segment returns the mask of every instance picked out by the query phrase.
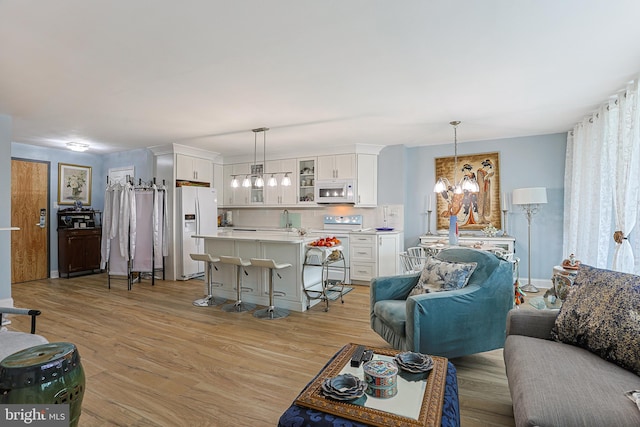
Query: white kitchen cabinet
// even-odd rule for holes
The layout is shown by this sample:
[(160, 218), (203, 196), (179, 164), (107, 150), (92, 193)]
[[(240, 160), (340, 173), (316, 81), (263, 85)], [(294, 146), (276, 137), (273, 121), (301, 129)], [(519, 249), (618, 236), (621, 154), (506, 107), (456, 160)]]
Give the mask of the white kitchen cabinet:
[[(265, 182), (264, 195), (265, 205), (296, 205), (296, 177), (297, 163), (296, 159), (286, 159), (282, 160), (267, 161), (264, 177)], [(284, 173), (279, 173), (273, 176), (277, 179), (277, 185), (273, 187), (269, 186), (268, 182), (271, 177), (273, 172), (290, 172), (288, 175), (291, 180), (291, 186), (285, 186), (281, 185), (282, 178), (284, 177)]]
[(176, 154), (176, 161), (175, 165), (176, 173), (176, 179), (179, 180), (195, 181), (200, 182), (212, 183), (213, 179), (213, 164), (210, 160), (181, 154)]
[(320, 156), (317, 159), (317, 175), (318, 179), (356, 179), (356, 154), (340, 154), (342, 155)]
[[(244, 187), (242, 186), (242, 182), (246, 176), (250, 175), (250, 167), (248, 163), (241, 163), (237, 164), (224, 165), (224, 185), (225, 189), (224, 194), (224, 206), (245, 206), (249, 204), (250, 192), (250, 188)], [(238, 180), (238, 187), (232, 187), (231, 183), (234, 177)]]
[(363, 281), (369, 282), (373, 277), (387, 276), (400, 274), (401, 270), (399, 262), (399, 254), (401, 250), (402, 233), (385, 233), (372, 234), (351, 233), (349, 238), (350, 244), (349, 252), (350, 256), (350, 275), (352, 280)]
[(219, 206), (224, 205), (225, 201), (224, 196), (226, 188), (226, 184), (224, 171), (224, 167), (220, 164), (214, 163), (213, 166), (213, 180), (211, 184), (217, 191), (218, 203)]
[(356, 203), (357, 206), (377, 206), (377, 175), (378, 156), (371, 154), (357, 154), (357, 181), (356, 190), (357, 194)]
[(317, 158), (313, 157), (311, 158), (305, 158), (297, 159), (297, 173), (298, 199), (296, 203), (306, 205), (314, 205), (316, 204), (314, 200), (315, 196), (316, 166)]

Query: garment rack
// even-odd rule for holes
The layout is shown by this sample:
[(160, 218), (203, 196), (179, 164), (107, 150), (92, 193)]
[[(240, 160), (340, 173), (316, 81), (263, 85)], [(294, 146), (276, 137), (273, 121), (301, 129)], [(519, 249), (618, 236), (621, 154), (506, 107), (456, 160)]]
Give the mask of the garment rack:
[[(165, 180), (160, 187), (156, 183), (156, 179), (145, 181), (139, 178), (138, 183), (134, 185), (134, 177), (127, 176), (125, 183), (109, 184), (105, 192), (105, 206), (109, 202), (112, 208), (108, 214), (109, 218), (103, 219), (103, 227), (108, 228), (103, 230), (103, 239), (111, 239), (102, 245), (103, 262), (107, 270), (108, 288), (111, 289), (111, 280), (125, 278), (127, 282), (127, 289), (132, 290), (134, 282), (141, 282), (144, 277), (151, 275), (151, 283), (154, 287), (156, 276), (160, 274), (165, 281), (165, 257), (167, 253), (166, 237), (167, 231), (167, 213)], [(133, 201), (138, 200), (140, 192), (153, 191), (151, 209), (140, 218), (136, 203), (131, 210), (132, 203), (125, 207), (119, 205), (115, 212), (118, 216), (116, 225), (112, 224), (114, 220), (113, 197), (109, 199), (109, 191), (119, 192), (124, 191), (132, 191)], [(152, 224), (150, 235), (141, 241), (139, 237), (140, 231), (150, 231), (138, 228), (138, 224)], [(150, 269), (136, 264), (136, 254), (138, 258), (142, 255), (150, 257)], [(126, 236), (125, 249), (123, 254), (120, 236), (126, 229)], [(161, 251), (161, 257), (160, 266), (156, 265), (157, 251)], [(150, 253), (145, 251), (140, 252), (141, 248), (149, 246)], [(127, 222), (125, 227), (120, 226), (121, 219)], [(118, 236), (114, 237), (114, 232), (112, 227), (116, 227)], [(156, 240), (156, 232), (160, 235), (158, 243)], [(158, 215), (158, 221), (154, 222), (154, 215)], [(112, 263), (118, 264), (114, 270)], [(154, 230), (154, 225), (159, 228)]]

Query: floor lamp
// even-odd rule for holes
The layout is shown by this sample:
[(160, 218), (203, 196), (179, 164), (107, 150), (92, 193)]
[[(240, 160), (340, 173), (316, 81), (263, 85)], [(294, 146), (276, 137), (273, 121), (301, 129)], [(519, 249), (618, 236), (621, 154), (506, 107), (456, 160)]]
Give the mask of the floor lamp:
[(531, 224), (533, 215), (538, 212), (540, 204), (547, 204), (547, 199), (546, 188), (542, 187), (537, 187), (533, 188), (523, 188), (513, 190), (512, 199), (512, 203), (515, 205), (520, 205), (527, 217), (528, 223), (528, 283), (524, 286), (521, 287), (522, 291), (535, 293), (539, 291), (531, 282)]

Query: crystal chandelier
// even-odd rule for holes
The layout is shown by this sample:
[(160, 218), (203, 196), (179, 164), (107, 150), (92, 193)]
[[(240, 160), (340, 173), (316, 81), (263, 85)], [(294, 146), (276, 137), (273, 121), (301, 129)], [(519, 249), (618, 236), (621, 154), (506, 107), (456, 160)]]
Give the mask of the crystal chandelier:
[(449, 123), (454, 127), (454, 169), (453, 186), (446, 177), (440, 177), (436, 183), (434, 188), (434, 192), (441, 194), (446, 201), (451, 205), (454, 199), (462, 196), (455, 196), (457, 195), (462, 195), (466, 192), (479, 192), (479, 186), (475, 178), (467, 175), (463, 176), (459, 182), (457, 179), (458, 166), (457, 145), (457, 126), (462, 122), (458, 121), (453, 121)]
[[(251, 167), (251, 173), (244, 176), (241, 186), (247, 188), (253, 185), (254, 187), (261, 188), (265, 186), (265, 176), (270, 175), (267, 181), (267, 186), (274, 187), (278, 185), (275, 175), (282, 174), (284, 175), (280, 183), (283, 186), (291, 186), (291, 180), (289, 176), (292, 172), (291, 171), (279, 172), (274, 171), (267, 173), (266, 168), (266, 132), (270, 129), (266, 127), (251, 129), (254, 133), (254, 161)], [(263, 165), (257, 165), (257, 134), (261, 132), (263, 133)], [(231, 187), (235, 188), (239, 187), (238, 175), (232, 175)], [(255, 179), (252, 184), (252, 178), (256, 178)]]

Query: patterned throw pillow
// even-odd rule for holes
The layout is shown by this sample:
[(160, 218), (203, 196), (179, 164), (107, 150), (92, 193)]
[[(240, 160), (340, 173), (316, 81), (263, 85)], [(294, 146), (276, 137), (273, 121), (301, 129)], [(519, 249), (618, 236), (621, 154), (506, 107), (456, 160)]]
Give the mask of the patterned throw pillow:
[(582, 264), (570, 291), (559, 312), (552, 333), (552, 338), (558, 341), (582, 347), (613, 363), (640, 375), (640, 276), (601, 269)]
[(474, 262), (470, 263), (460, 263), (440, 260), (429, 256), (426, 262), (423, 270), (417, 284), (410, 293), (410, 295), (418, 295), (424, 293), (446, 291), (460, 289), (467, 285), (470, 277), (478, 264)]

